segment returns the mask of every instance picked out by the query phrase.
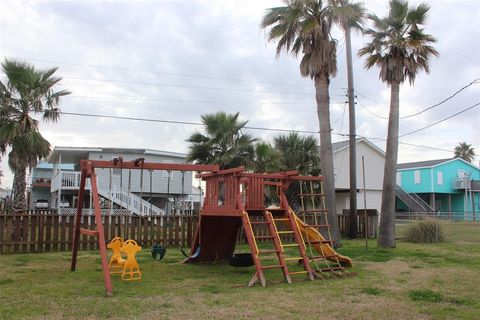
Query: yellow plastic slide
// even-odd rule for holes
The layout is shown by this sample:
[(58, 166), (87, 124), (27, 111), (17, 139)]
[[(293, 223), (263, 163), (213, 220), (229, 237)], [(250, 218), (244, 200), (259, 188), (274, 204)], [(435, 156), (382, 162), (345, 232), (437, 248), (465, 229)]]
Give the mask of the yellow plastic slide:
[[(338, 261), (344, 266), (350, 267), (354, 265), (351, 258), (339, 254), (327, 243), (315, 243), (311, 245), (315, 248), (315, 249), (320, 255), (329, 256), (338, 255)], [(325, 239), (321, 234), (316, 228), (309, 228), (307, 224), (300, 219), (295, 213), (296, 212), (291, 211), (296, 220), (300, 230), (305, 241), (307, 239), (310, 241), (321, 241)], [(336, 262), (336, 257), (326, 258), (331, 261)]]

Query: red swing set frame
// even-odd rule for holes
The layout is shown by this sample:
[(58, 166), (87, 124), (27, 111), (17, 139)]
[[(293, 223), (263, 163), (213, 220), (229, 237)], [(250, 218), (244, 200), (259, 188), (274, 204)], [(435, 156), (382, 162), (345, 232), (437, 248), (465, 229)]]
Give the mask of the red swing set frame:
[[(143, 160), (139, 161), (125, 161), (120, 157), (111, 161), (99, 160), (80, 160), (81, 175), (80, 186), (78, 194), (78, 200), (73, 240), (71, 266), (71, 271), (76, 271), (77, 258), (80, 236), (80, 234), (97, 237), (101, 259), (106, 295), (111, 297), (112, 293), (112, 284), (108, 266), (105, 236), (102, 221), (100, 205), (100, 201), (96, 177), (95, 168), (141, 170), (159, 170), (182, 171), (215, 172), (219, 171), (219, 167), (216, 165), (175, 164), (165, 163), (148, 163)], [(87, 179), (90, 179), (91, 185), (92, 200), (94, 208), (95, 223), (96, 227), (94, 230), (81, 228), (82, 210), (86, 184)]]

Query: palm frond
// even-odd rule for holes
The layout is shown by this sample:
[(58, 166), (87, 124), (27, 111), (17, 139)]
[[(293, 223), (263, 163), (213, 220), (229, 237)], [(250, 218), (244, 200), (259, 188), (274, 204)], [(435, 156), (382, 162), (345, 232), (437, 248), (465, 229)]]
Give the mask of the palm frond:
[(416, 9), (410, 10), (406, 18), (406, 22), (410, 24), (415, 24), (420, 25), (424, 24), (428, 14), (429, 9), (430, 11), (430, 7), (426, 4), (419, 4)]
[[(268, 31), (267, 36), (268, 41), (277, 41), (276, 52), (277, 56), (284, 52), (294, 55), (303, 54), (300, 65), (300, 71), (303, 77), (313, 77), (320, 72), (325, 70), (333, 77), (336, 72), (336, 59), (332, 59), (336, 54), (336, 42), (332, 41), (330, 31), (334, 20), (333, 11), (327, 3), (319, 0), (293, 0), (289, 1), (285, 1), (286, 7), (278, 7), (269, 9), (263, 18), (260, 27)], [(356, 5), (349, 8), (350, 18), (354, 19), (354, 14), (353, 10), (361, 7)]]
[(426, 5), (420, 5), (416, 8), (409, 8), (407, 1), (391, 0), (389, 14), (384, 18), (380, 18), (374, 15), (369, 15), (369, 19), (373, 22), (373, 28), (365, 30), (365, 34), (371, 37), (371, 41), (365, 46), (358, 51), (358, 55), (365, 57), (365, 67), (370, 68), (376, 65), (380, 68), (379, 76), (382, 81), (389, 83), (397, 82), (401, 83), (408, 79), (410, 83), (413, 83), (417, 74), (421, 71), (429, 72), (429, 61), (430, 57), (438, 55), (438, 52), (430, 45), (436, 41), (431, 35), (425, 33), (425, 31), (417, 26), (423, 24), (430, 7)]

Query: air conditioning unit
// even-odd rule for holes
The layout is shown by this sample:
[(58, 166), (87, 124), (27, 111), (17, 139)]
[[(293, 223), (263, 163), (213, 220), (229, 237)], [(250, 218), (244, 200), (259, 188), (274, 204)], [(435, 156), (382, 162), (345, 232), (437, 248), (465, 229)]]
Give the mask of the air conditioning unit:
[(456, 182), (456, 189), (471, 189), (471, 180), (469, 179), (464, 178), (462, 179), (458, 179)]

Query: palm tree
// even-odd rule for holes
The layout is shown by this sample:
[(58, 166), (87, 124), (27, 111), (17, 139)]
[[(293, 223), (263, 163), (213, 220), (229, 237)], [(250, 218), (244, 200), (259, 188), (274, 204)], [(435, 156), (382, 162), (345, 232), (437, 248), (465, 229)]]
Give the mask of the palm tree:
[(258, 173), (262, 173), (267, 172), (267, 173), (276, 172), (280, 170), (280, 162), (281, 156), (280, 152), (273, 147), (268, 143), (261, 141), (255, 144), (255, 152), (254, 159), (250, 162), (249, 168), (253, 171)]
[(250, 135), (243, 132), (247, 121), (240, 122), (238, 119), (240, 113), (232, 114), (227, 114), (224, 112), (216, 112), (218, 113), (203, 115), (201, 116), (206, 135), (199, 132), (192, 134), (187, 141), (191, 143), (188, 155), (187, 160), (201, 164), (215, 164), (219, 165), (221, 169), (225, 169), (248, 165), (254, 154), (254, 150), (253, 143), (257, 140)]
[(293, 132), (285, 135), (281, 134), (275, 137), (274, 138), (274, 148), (280, 153), (279, 168), (282, 171), (297, 170), (304, 174), (319, 174), (319, 169), (320, 159), (318, 151), (318, 144), (317, 140), (313, 135), (301, 136), (297, 133)]
[(52, 76), (58, 69), (37, 70), (32, 65), (22, 62), (6, 59), (2, 64), (2, 69), (6, 77), (6, 82), (0, 82), (0, 103), (1, 109), (0, 116), (4, 123), (0, 129), (0, 144), (9, 146), (11, 150), (9, 154), (9, 165), (14, 173), (13, 190), (13, 201), (12, 205), (14, 210), (24, 210), (26, 206), (25, 192), (26, 188), (26, 169), (36, 165), (38, 160), (47, 156), (50, 151), (50, 144), (39, 132), (39, 121), (32, 117), (41, 113), (43, 121), (57, 121), (60, 116), (60, 109), (56, 107), (59, 105), (61, 97), (71, 93), (66, 90), (55, 91), (53, 87), (60, 82), (61, 78)]
[(431, 35), (424, 33), (420, 26), (424, 24), (430, 7), (423, 3), (414, 8), (409, 8), (408, 3), (400, 0), (391, 0), (388, 15), (382, 19), (372, 14), (368, 16), (373, 23), (373, 28), (366, 30), (365, 34), (372, 37), (372, 41), (359, 51), (359, 55), (366, 57), (365, 67), (369, 69), (376, 65), (380, 68), (380, 79), (390, 85), (391, 91), (390, 109), (388, 127), (381, 211), (380, 228), (378, 246), (392, 248), (396, 246), (395, 239), (395, 204), (396, 170), (398, 151), (399, 113), (399, 95), (400, 85), (407, 79), (413, 85), (416, 75), (422, 70), (429, 73), (429, 58), (439, 54), (430, 44), (436, 41)]
[[(1, 98), (2, 96), (0, 94), (0, 128), (4, 126), (6, 123), (6, 116), (5, 111), (7, 109), (2, 107), (3, 105)], [(6, 151), (6, 145), (5, 141), (0, 140), (0, 161), (1, 163), (2, 155), (4, 155)], [(3, 173), (1, 169), (0, 172), (0, 178), (3, 177)], [(1, 184), (1, 179), (0, 182)]]
[(353, 239), (357, 237), (357, 207), (356, 158), (356, 138), (355, 103), (352, 54), (351, 35), (351, 29), (359, 31), (363, 31), (363, 25), (365, 17), (365, 12), (363, 4), (350, 2), (349, 0), (332, 0), (335, 20), (344, 31), (345, 39), (345, 47), (347, 67), (348, 104), (349, 108), (349, 174), (350, 196), (350, 220), (349, 237)]
[[(305, 175), (319, 175), (320, 171), (319, 165), (321, 163), (318, 151), (319, 148), (317, 140), (313, 135), (301, 136), (297, 133), (293, 132), (285, 135), (281, 134), (275, 137), (274, 138), (274, 148), (280, 153), (279, 169), (282, 171), (298, 170)], [(301, 207), (298, 195), (301, 190), (299, 184), (291, 184), (286, 193), (287, 198), (290, 205), (294, 211), (298, 211)]]
[(335, 76), (337, 71), (336, 58), (336, 41), (332, 38), (330, 33), (334, 17), (332, 7), (328, 5), (328, 1), (316, 0), (284, 0), (285, 6), (268, 9), (261, 22), (262, 29), (270, 28), (268, 32), (268, 41), (277, 41), (276, 53), (278, 57), (283, 50), (297, 57), (301, 51), (300, 73), (303, 77), (310, 77), (314, 81), (316, 92), (317, 114), (319, 121), (320, 136), (321, 170), (325, 178), (324, 190), (327, 200), (327, 207), (332, 225), (333, 240), (338, 244), (340, 237), (336, 215), (334, 177), (329, 102), (329, 89), (330, 77)]
[(455, 147), (454, 151), (454, 155), (456, 158), (460, 158), (470, 163), (472, 163), (475, 157), (475, 152), (474, 148), (471, 147), (472, 145), (465, 142), (461, 142)]

